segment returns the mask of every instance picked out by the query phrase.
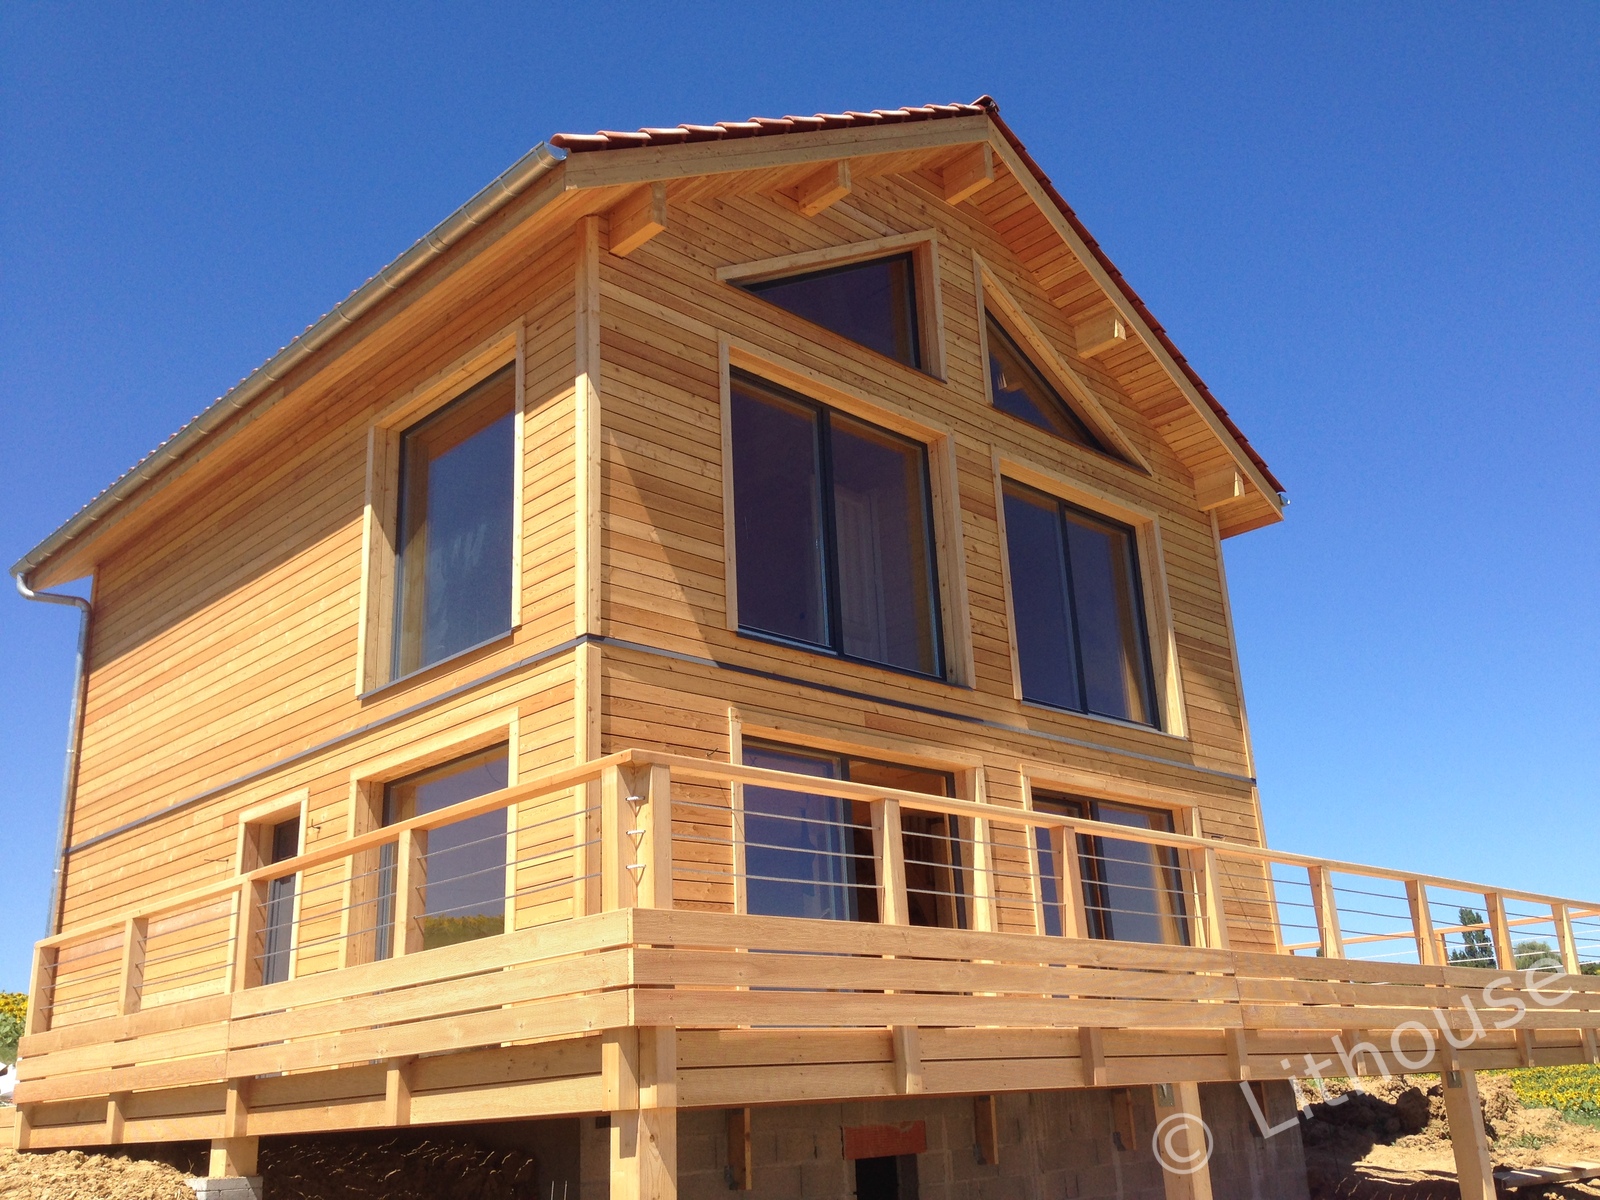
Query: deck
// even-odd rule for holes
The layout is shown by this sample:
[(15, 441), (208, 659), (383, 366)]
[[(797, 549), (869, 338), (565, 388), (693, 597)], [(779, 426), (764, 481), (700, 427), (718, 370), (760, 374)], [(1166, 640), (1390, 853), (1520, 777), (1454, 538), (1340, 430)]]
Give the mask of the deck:
[[(41, 942), (17, 1099), (16, 1144), (36, 1148), (260, 1135), (660, 1108), (733, 1107), (818, 1100), (1304, 1076), (1308, 1057), (1328, 1076), (1347, 1074), (1335, 1048), (1370, 1042), (1393, 1070), (1470, 1069), (1600, 1061), (1600, 977), (1580, 975), (1580, 963), (1600, 959), (1600, 905), (1034, 812), (631, 750), (354, 837)], [(878, 922), (748, 915), (743, 792), (754, 787), (829, 795), (867, 806)], [(424, 950), (429, 830), (507, 810), (514, 854), (506, 872), (511, 931)], [(1085, 847), (1156, 845), (1170, 865), (1176, 945), (1092, 939), (1075, 854), (1049, 853), (1069, 836)], [(911, 925), (902, 821), (918, 810), (956, 816), (961, 929)], [(269, 883), (297, 876), (292, 978), (262, 985)], [(387, 844), (394, 871), (391, 958), (372, 954), (375, 858)], [(1557, 964), (1530, 974), (1517, 963), (1543, 956)]]

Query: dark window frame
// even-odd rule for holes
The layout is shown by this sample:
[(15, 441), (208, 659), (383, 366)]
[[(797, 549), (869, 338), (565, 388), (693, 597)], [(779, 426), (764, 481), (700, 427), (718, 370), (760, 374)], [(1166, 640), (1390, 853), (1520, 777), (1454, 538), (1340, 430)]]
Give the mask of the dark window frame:
[[(822, 528), (825, 620), (829, 641), (823, 645), (746, 625), (741, 611), (736, 631), (739, 636), (816, 653), (841, 661), (890, 671), (920, 679), (949, 683), (950, 665), (945, 638), (944, 598), (939, 567), (938, 519), (932, 483), (932, 455), (928, 443), (840, 409), (840, 415), (919, 448), (921, 456), (921, 478), (929, 572), (931, 636), (936, 671), (929, 672), (849, 654), (843, 649), (844, 631), (841, 602), (831, 438), (831, 415), (836, 411), (832, 406), (773, 382), (749, 370), (733, 367), (729, 371), (729, 395), (743, 382), (757, 393), (768, 391), (785, 401), (814, 410), (818, 417), (818, 465)], [(737, 601), (737, 571), (732, 581)], [(734, 513), (727, 513), (724, 520), (735, 520)], [(730, 439), (730, 454), (738, 453)], [(724, 467), (731, 472), (734, 464), (730, 461)], [(737, 553), (737, 533), (733, 538)]]
[[(1157, 682), (1149, 610), (1150, 598), (1144, 582), (1143, 554), (1137, 526), (1103, 514), (1005, 474), (1001, 474), (1002, 514), (1004, 510), (1004, 492), (1009, 485), (1051, 500), (1057, 507), (1057, 518), (1064, 528), (1069, 511), (1098, 524), (1113, 526), (1126, 534), (1131, 552), (1129, 557), (1136, 641), (1142, 652), (1142, 683), (1150, 719), (1146, 722), (1089, 709), (1077, 605), (1071, 578), (1071, 550), (1063, 527), (1062, 550), (1066, 574), (1061, 581), (1073, 632), (1073, 658), (1079, 697), (1083, 697), (1083, 708), (1074, 708), (1027, 696), (1021, 674), (1022, 649), (1012, 610), (1013, 641), (1017, 658), (1017, 687), (1023, 703), (1044, 709), (1113, 722), (1130, 727), (1165, 732), (1167, 719)], [(1010, 551), (1011, 531), (1006, 529), (1004, 551), (1010, 593), (1014, 588)]]
[[(928, 345), (927, 327), (933, 320), (932, 315), (924, 312), (924, 284), (921, 246), (883, 253), (871, 253), (843, 262), (791, 273), (767, 274), (727, 280), (738, 289), (863, 350), (928, 376), (937, 378), (931, 364), (934, 357)], [(911, 353), (910, 361), (885, 353), (838, 330), (819, 323), (763, 295), (763, 290), (773, 286), (804, 282), (850, 272), (867, 266), (898, 261), (906, 262), (909, 297), (909, 338)]]

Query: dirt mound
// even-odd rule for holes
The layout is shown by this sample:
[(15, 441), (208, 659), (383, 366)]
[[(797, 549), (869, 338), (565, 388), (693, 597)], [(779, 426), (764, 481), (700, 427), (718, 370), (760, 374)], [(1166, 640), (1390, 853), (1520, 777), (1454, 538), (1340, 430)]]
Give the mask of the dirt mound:
[(48, 1153), (20, 1153), (0, 1149), (0, 1195), (9, 1200), (195, 1200), (182, 1172), (167, 1164), (72, 1151)]

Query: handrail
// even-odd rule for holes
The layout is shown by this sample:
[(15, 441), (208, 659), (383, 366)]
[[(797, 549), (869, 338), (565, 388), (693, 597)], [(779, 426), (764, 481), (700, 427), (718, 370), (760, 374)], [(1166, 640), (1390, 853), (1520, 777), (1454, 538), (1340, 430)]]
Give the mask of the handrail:
[[(1575, 973), (1600, 905), (1181, 834), (640, 749), (629, 749), (587, 762), (543, 771), (515, 785), (353, 836), (328, 841), (305, 853), (64, 931), (37, 944), (34, 980), (36, 1032), (48, 1027), (65, 967), (68, 991), (58, 995), (62, 1014), (113, 1007), (121, 1013), (137, 1011), (147, 993), (158, 1004), (205, 987), (231, 991), (263, 982), (269, 882), (346, 860), (348, 878), (312, 885), (311, 892), (345, 889), (340, 932), (292, 944), (291, 956), (321, 945), (342, 965), (359, 964), (381, 925), (387, 954), (404, 955), (425, 947), (425, 930), (439, 914), (426, 910), (428, 831), (598, 783), (574, 812), (520, 828), (533, 829), (566, 822), (567, 849), (507, 862), (506, 928), (513, 928), (525, 887), (514, 880), (516, 870), (570, 855), (572, 870), (551, 877), (571, 915), (605, 909), (672, 906), (677, 871), (730, 884), (728, 912), (745, 913), (744, 887), (761, 876), (744, 869), (745, 835), (729, 792), (724, 832), (708, 838), (700, 827), (674, 835), (671, 805), (701, 803), (672, 793), (673, 784), (741, 785), (836, 797), (873, 806), (873, 875), (847, 887), (877, 889), (881, 924), (907, 925), (912, 897), (951, 896), (971, 906), (955, 924), (985, 931), (1023, 923), (1042, 935), (1053, 910), (1064, 937), (1090, 938), (1089, 911), (1120, 924), (1124, 910), (1084, 886), (1095, 857), (1052, 839), (1048, 864), (1044, 841), (1025, 831), (1021, 845), (1010, 841), (1019, 827), (1173, 850), (1172, 877), (1152, 875), (1149, 885), (1125, 882), (1096, 886), (1157, 893), (1165, 912), (1153, 913), (1126, 899), (1140, 917), (1172, 922), (1183, 940), (1225, 950), (1232, 936), (1252, 931), (1279, 955), (1314, 949), (1327, 958), (1345, 958), (1347, 947), (1414, 941), (1418, 963), (1439, 966), (1461, 957), (1444, 939), (1474, 933), (1502, 967), (1518, 957), (1512, 930), (1549, 925), (1562, 961)], [(956, 827), (948, 835), (973, 847), (955, 882), (907, 884), (907, 864), (932, 865), (907, 854), (902, 813), (941, 813), (972, 821), (970, 838)], [(369, 928), (352, 930), (349, 915), (358, 903), (379, 912), (375, 878), (357, 902), (357, 881), (379, 872), (358, 867), (355, 855), (396, 846), (385, 915)], [(156, 918), (222, 903), (232, 906), (191, 926), (226, 921), (226, 932), (179, 937), (176, 949), (158, 953), (153, 942), (187, 926), (151, 927)], [(1433, 925), (1429, 887), (1482, 896), (1485, 917), (1478, 923)], [(155, 980), (147, 967), (212, 951), (226, 945), (226, 965), (199, 965)], [(1335, 885), (1335, 873), (1404, 885), (1404, 894)], [(678, 846), (725, 846), (728, 858), (675, 857)], [(1548, 905), (1549, 916), (1506, 912), (1506, 899)], [(1019, 881), (1030, 898), (998, 894), (1006, 877)], [(1308, 901), (1279, 899), (1279, 887), (1305, 887)], [(1304, 881), (1283, 880), (1273, 866), (1304, 868)], [(328, 918), (300, 913), (301, 884), (290, 923)], [(1223, 859), (1250, 864), (1244, 873), (1222, 870)], [(1286, 919), (1279, 905), (1307, 913)], [(1387, 901), (1407, 911), (1374, 911)], [(1316, 940), (1286, 936), (1301, 929)]]

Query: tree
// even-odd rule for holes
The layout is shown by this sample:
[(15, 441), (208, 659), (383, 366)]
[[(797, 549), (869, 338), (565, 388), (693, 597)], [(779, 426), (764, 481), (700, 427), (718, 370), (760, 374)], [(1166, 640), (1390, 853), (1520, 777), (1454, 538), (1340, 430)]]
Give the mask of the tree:
[[(1459, 966), (1494, 969), (1497, 964), (1491, 937), (1486, 929), (1474, 928), (1462, 931), (1462, 949), (1448, 951), (1448, 962)], [(1463, 907), (1458, 910), (1459, 924), (1463, 926), (1481, 926), (1485, 924), (1485, 918), (1474, 909)]]

